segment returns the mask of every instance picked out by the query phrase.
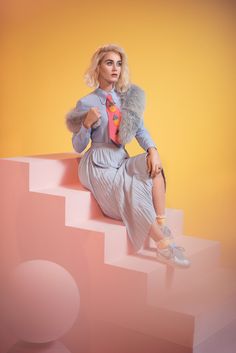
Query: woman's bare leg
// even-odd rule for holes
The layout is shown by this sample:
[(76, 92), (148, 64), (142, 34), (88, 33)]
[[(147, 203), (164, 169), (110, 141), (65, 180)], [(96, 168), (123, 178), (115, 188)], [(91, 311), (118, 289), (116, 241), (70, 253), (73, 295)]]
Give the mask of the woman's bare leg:
[[(164, 179), (162, 173), (157, 174), (153, 179), (153, 185), (152, 194), (154, 207), (157, 215), (164, 215), (165, 213), (165, 186)], [(161, 230), (160, 226), (156, 220), (152, 225), (150, 230), (149, 235), (152, 238), (156, 241), (160, 240), (164, 238), (164, 236)]]
[(161, 230), (160, 226), (157, 222), (157, 220), (155, 220), (155, 221), (152, 225), (148, 235), (149, 236), (155, 241), (157, 242), (158, 241), (165, 238), (164, 237), (162, 230), (161, 232)]
[(164, 215), (165, 213), (165, 188), (164, 179), (162, 173), (160, 173), (154, 177), (153, 180), (153, 187), (152, 192), (154, 207), (157, 215)]
[[(184, 256), (182, 252), (175, 252), (175, 255), (173, 257), (173, 253), (175, 246), (171, 239), (172, 237), (168, 235), (166, 238), (164, 234), (163, 235), (162, 228), (157, 219), (152, 225), (149, 234), (147, 238), (151, 237), (155, 240), (157, 248), (157, 256), (160, 261), (164, 260), (167, 264), (169, 261), (169, 263), (184, 267), (189, 267), (191, 263), (189, 259)], [(165, 177), (160, 173), (153, 178), (153, 202), (157, 215), (165, 215)]]

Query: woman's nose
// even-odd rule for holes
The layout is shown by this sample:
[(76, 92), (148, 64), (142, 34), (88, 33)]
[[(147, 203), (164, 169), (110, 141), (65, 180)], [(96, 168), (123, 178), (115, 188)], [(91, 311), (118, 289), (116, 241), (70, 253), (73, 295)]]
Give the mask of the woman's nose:
[(118, 64), (114, 63), (113, 64), (113, 70), (116, 70), (116, 72), (119, 68)]

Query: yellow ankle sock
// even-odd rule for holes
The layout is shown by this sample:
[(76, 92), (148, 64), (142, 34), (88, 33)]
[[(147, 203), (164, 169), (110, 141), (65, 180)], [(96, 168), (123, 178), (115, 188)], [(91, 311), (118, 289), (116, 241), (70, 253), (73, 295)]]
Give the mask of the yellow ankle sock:
[(157, 218), (157, 223), (160, 225), (164, 225), (166, 220), (166, 216), (164, 215), (157, 215), (156, 220)]
[(171, 242), (169, 239), (164, 239), (166, 238), (162, 239), (159, 241), (158, 241), (157, 245), (159, 249), (162, 249), (167, 247)]

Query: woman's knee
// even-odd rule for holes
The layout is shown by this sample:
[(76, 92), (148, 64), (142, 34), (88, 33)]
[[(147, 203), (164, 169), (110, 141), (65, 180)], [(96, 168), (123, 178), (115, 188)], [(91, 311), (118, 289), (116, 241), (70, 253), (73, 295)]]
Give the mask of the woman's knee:
[(126, 170), (128, 174), (132, 176), (135, 175), (141, 175), (146, 176), (147, 172), (147, 167), (145, 153), (143, 153), (129, 158), (127, 161), (126, 166)]

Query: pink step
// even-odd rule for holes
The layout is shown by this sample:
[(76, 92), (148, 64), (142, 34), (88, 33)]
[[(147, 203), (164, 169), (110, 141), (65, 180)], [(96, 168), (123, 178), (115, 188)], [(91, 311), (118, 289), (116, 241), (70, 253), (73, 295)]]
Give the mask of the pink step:
[(193, 344), (196, 345), (202, 342), (216, 332), (236, 319), (236, 291), (235, 274), (232, 270), (220, 268), (216, 268), (215, 270), (204, 274), (200, 277), (196, 277), (183, 283), (171, 287), (166, 290), (157, 289), (157, 285), (153, 274), (149, 280), (149, 294), (148, 301), (152, 306), (176, 312), (181, 313), (187, 317), (191, 316), (194, 322), (194, 329)]
[[(91, 348), (93, 353), (100, 353), (107, 352), (118, 353), (122, 352), (135, 353), (146, 353), (144, 352), (153, 353), (232, 353), (236, 352), (236, 341), (233, 342), (232, 337), (234, 337), (236, 328), (236, 322), (228, 326), (227, 327), (211, 337), (201, 344), (192, 348), (176, 344), (172, 342), (160, 339), (157, 339), (152, 336), (144, 335), (139, 335), (138, 331), (126, 328), (125, 330), (121, 325), (103, 321), (99, 322), (99, 327), (92, 330), (93, 339), (91, 343)], [(105, 339), (109, 336), (109, 340)]]
[[(137, 275), (141, 272), (147, 289), (145, 300), (150, 307), (149, 315), (146, 322), (144, 318), (147, 311), (133, 321), (133, 316), (129, 315), (131, 320), (128, 325), (127, 318), (122, 317), (119, 312), (115, 312), (111, 309), (111, 315), (116, 323), (124, 324), (123, 319), (128, 326), (140, 331), (158, 336), (179, 344), (183, 344), (187, 346), (196, 346), (234, 320), (236, 320), (236, 292), (235, 273), (218, 267), (213, 271), (206, 272), (199, 278), (195, 275), (191, 276), (191, 268), (186, 270), (167, 268), (155, 263), (150, 260), (148, 264), (145, 259), (138, 258), (134, 256), (126, 256), (125, 258), (112, 262), (112, 266), (119, 266), (121, 270), (126, 268), (126, 271), (136, 271)], [(134, 296), (141, 287), (141, 283), (138, 288), (133, 288), (132, 293), (125, 294), (130, 297)], [(154, 315), (152, 321), (149, 321), (150, 315)], [(215, 291), (214, 299), (211, 298)]]
[(78, 154), (72, 153), (65, 153), (63, 154), (41, 155), (36, 156), (22, 157), (2, 158), (1, 161), (5, 160), (22, 163), (25, 163), (29, 165), (29, 191), (44, 188), (54, 187), (60, 185), (76, 183), (78, 179), (77, 174), (77, 168), (79, 161)]
[[(220, 243), (183, 235), (176, 237), (184, 245), (193, 262), (191, 268), (185, 270), (172, 268), (154, 261), (155, 253), (152, 249), (144, 250), (138, 255), (132, 255), (128, 250), (126, 229), (122, 223), (103, 216), (91, 194), (77, 183), (77, 155), (60, 154), (19, 159), (0, 159), (1, 182), (0, 186), (2, 211), (0, 222), (4, 253), (2, 260), (5, 273), (22, 261), (37, 258), (47, 259), (61, 264), (73, 275), (81, 291), (82, 317), (86, 317), (92, 326), (94, 338), (102, 323), (108, 322), (122, 327), (131, 339), (133, 331), (145, 336), (157, 342), (162, 338), (187, 347), (195, 347), (234, 320), (235, 316), (235, 290), (233, 274), (220, 268)], [(181, 210), (168, 210), (168, 221), (180, 231), (182, 227), (183, 214)], [(215, 289), (220, 293), (211, 304), (208, 293)], [(227, 282), (221, 282), (227, 272), (228, 274)], [(186, 282), (190, 287), (186, 292)], [(220, 279), (218, 275), (222, 271)]]
[[(184, 247), (186, 253), (192, 262), (191, 269), (191, 276), (195, 273), (200, 270), (205, 271), (208, 269), (213, 269), (220, 264), (220, 256), (221, 246), (220, 242), (189, 236), (180, 235), (175, 237), (175, 243), (180, 246)], [(148, 249), (142, 249), (139, 253), (139, 255), (146, 258), (146, 259), (155, 260), (156, 256), (156, 247), (152, 247)]]
[[(0, 159), (3, 161), (26, 163), (29, 169), (29, 191), (35, 191), (47, 194), (66, 196), (68, 208), (72, 207), (72, 211), (66, 212), (66, 220), (70, 225), (70, 220), (67, 219), (71, 217), (77, 219), (77, 217), (86, 219), (101, 216), (101, 211), (90, 192), (81, 185), (79, 181), (78, 174), (79, 155), (75, 153), (67, 153), (61, 154), (44, 155), (24, 157), (4, 158)], [(173, 229), (173, 233), (175, 236), (182, 235), (183, 231), (183, 211), (175, 209), (166, 209), (167, 219), (169, 226)], [(80, 198), (82, 198), (81, 202), (83, 203), (83, 212), (78, 215), (76, 212), (78, 204), (80, 202)], [(77, 200), (78, 195), (71, 190), (77, 190), (80, 194), (79, 201)], [(85, 195), (81, 196), (83, 191)]]
[(65, 224), (69, 226), (73, 225), (79, 220), (82, 222), (87, 221), (96, 217), (102, 216), (102, 212), (93, 196), (90, 191), (86, 190), (82, 186), (78, 185), (77, 188), (73, 185), (73, 186), (64, 185), (62, 186), (58, 186), (44, 189), (36, 190), (31, 190), (32, 192), (55, 196), (57, 196), (64, 199), (65, 205)]

